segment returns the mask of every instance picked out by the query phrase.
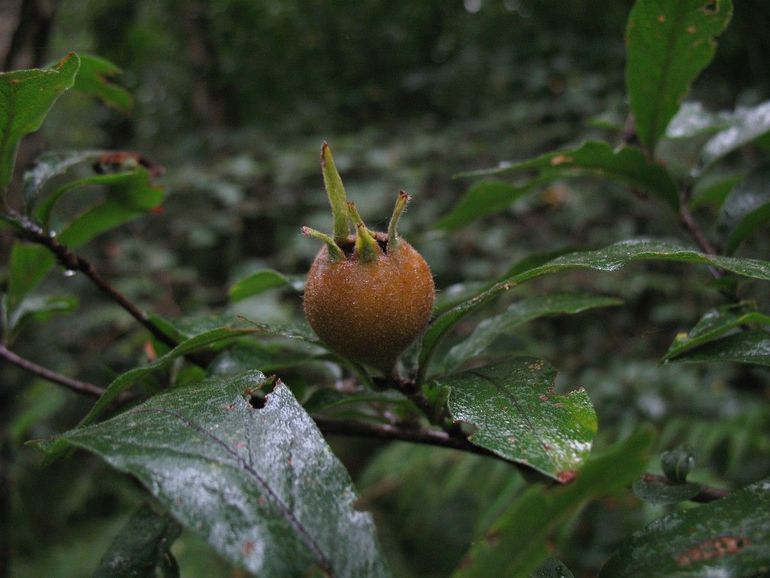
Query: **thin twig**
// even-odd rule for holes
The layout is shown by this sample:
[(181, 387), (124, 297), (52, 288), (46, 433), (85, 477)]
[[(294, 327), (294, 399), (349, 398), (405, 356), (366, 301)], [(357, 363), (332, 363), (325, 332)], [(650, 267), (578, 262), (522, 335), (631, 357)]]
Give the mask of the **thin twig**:
[(102, 277), (91, 263), (62, 244), (54, 237), (34, 222), (18, 214), (11, 214), (15, 225), (20, 229), (22, 235), (28, 240), (44, 246), (51, 251), (58, 260), (66, 269), (81, 272), (89, 279), (103, 292), (130, 314), (134, 319), (142, 325), (157, 339), (166, 345), (172, 348), (178, 345), (177, 341), (163, 331), (156, 325), (127, 298)]
[(11, 351), (4, 345), (0, 344), (0, 357), (28, 372), (36, 375), (46, 380), (63, 386), (77, 393), (98, 397), (102, 395), (105, 390), (98, 386), (84, 382), (59, 374), (19, 356)]

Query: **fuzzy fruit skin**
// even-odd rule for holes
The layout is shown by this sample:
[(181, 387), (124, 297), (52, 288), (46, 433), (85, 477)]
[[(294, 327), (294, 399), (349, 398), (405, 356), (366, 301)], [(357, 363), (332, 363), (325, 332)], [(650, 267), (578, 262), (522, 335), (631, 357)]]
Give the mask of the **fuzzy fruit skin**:
[[(389, 254), (380, 254), (374, 262), (360, 262), (353, 254), (335, 262), (330, 259), (327, 246), (323, 246), (317, 255), (308, 274), (304, 297), (304, 310), (309, 323), (316, 333), (329, 347), (348, 358), (373, 366), (387, 375), (392, 370), (398, 356), (424, 329), (431, 315), (435, 292), (434, 282), (429, 267), (421, 255), (403, 239), (399, 239), (398, 247)], [(380, 240), (388, 237), (378, 232), (375, 237)]]

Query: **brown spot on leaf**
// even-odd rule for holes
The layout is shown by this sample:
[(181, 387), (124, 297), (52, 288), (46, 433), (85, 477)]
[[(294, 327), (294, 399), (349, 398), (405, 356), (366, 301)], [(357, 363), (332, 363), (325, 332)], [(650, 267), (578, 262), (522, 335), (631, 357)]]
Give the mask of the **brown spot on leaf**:
[(500, 541), (500, 537), (499, 532), (493, 530), (486, 533), (484, 537), (485, 542), (491, 547), (496, 546)]
[(528, 369), (532, 370), (533, 371), (537, 371), (541, 370), (544, 366), (543, 362), (539, 360), (534, 362), (533, 362), (528, 365)]
[(680, 566), (686, 566), (730, 555), (736, 554), (750, 544), (750, 539), (738, 536), (724, 536), (710, 539), (709, 539), (691, 548), (677, 557), (677, 564)]
[(570, 482), (575, 479), (576, 475), (577, 475), (576, 471), (572, 470), (568, 470), (557, 473), (557, 477), (558, 481), (565, 484)]
[(659, 23), (663, 24), (664, 22), (665, 24), (666, 19), (665, 15), (659, 15), (657, 19)]
[(696, 31), (697, 33), (697, 28), (693, 25), (689, 25), (686, 30), (688, 34), (694, 34)]
[(267, 504), (267, 500), (264, 495), (260, 495), (257, 501), (259, 507), (263, 507)]
[(223, 408), (228, 411), (231, 411), (235, 409), (235, 403), (227, 403), (223, 405)]
[(573, 158), (567, 155), (555, 155), (550, 161), (550, 166), (558, 166), (565, 163), (569, 163), (573, 162)]
[(549, 398), (548, 396), (544, 394), (540, 394), (538, 397), (540, 401), (546, 402)]
[(515, 445), (517, 441), (515, 436), (510, 436), (507, 438), (507, 442), (511, 445)]
[(250, 540), (248, 540), (243, 543), (242, 549), (243, 555), (247, 557), (253, 554), (254, 551), (256, 546), (255, 542)]

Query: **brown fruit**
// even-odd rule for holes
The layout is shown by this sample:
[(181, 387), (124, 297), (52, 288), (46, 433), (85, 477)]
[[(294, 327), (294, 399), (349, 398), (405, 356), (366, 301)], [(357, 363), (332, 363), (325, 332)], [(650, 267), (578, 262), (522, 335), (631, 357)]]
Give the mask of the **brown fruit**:
[[(304, 310), (309, 323), (319, 337), (332, 349), (347, 358), (372, 366), (389, 375), (402, 351), (420, 335), (429, 321), (434, 299), (434, 282), (427, 263), (414, 248), (397, 235), (396, 225), (410, 197), (402, 191), (396, 203), (387, 233), (373, 233), (367, 229), (353, 204), (346, 201), (344, 188), (328, 147), (325, 143), (321, 152), (322, 170), (334, 220), (334, 233), (333, 237), (305, 227), (303, 233), (324, 242), (309, 271), (304, 296)], [(355, 235), (349, 235), (351, 221), (355, 226)]]
[[(419, 253), (405, 241), (400, 240), (395, 251), (381, 253), (371, 262), (360, 261), (353, 252), (342, 259), (331, 260), (327, 245), (322, 247), (315, 259), (308, 274), (304, 300), (304, 310), (311, 327), (330, 348), (349, 358), (375, 367), (387, 374), (391, 371), (400, 353), (420, 335), (429, 320), (434, 300), (434, 283), (428, 265)], [(387, 248), (387, 235), (378, 232), (374, 237)], [(353, 246), (355, 238), (351, 237), (348, 245)]]

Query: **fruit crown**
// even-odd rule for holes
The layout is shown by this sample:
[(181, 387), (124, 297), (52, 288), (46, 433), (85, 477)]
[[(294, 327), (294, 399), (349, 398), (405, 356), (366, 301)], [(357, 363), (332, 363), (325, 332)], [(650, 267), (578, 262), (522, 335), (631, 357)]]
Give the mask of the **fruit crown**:
[(321, 149), (321, 166), (324, 184), (332, 211), (333, 221), (333, 235), (329, 235), (308, 227), (302, 227), (303, 234), (326, 243), (331, 261), (345, 259), (345, 248), (350, 246), (351, 225), (354, 230), (353, 254), (356, 259), (363, 262), (374, 262), (384, 253), (391, 254), (398, 250), (399, 242), (397, 223), (405, 209), (410, 197), (405, 191), (400, 191), (389, 223), (386, 241), (383, 248), (373, 232), (366, 227), (353, 202), (347, 201), (345, 189), (333, 158), (330, 147), (324, 142)]

